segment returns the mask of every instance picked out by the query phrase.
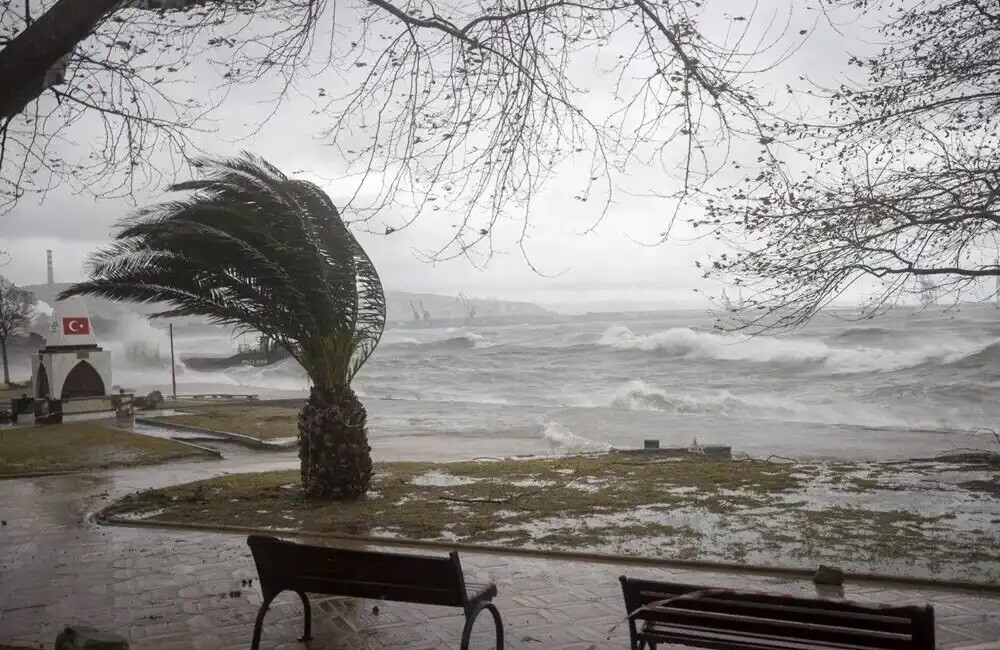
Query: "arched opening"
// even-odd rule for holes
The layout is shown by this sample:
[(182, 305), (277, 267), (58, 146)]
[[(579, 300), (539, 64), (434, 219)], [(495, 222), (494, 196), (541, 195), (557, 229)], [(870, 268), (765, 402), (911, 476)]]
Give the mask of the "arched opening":
[(35, 395), (36, 398), (43, 398), (49, 395), (50, 389), (46, 368), (40, 361), (36, 377), (35, 386), (36, 386)]
[(99, 373), (88, 361), (80, 361), (68, 374), (63, 385), (61, 399), (68, 399), (82, 397), (92, 397), (105, 395), (105, 386)]

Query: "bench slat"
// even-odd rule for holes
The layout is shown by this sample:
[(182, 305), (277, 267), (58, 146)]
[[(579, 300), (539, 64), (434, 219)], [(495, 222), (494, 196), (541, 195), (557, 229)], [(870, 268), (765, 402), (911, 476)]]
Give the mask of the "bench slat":
[(390, 583), (373, 582), (350, 580), (331, 580), (324, 577), (302, 576), (297, 579), (298, 588), (308, 593), (327, 594), (377, 600), (394, 600), (432, 605), (455, 606), (464, 606), (453, 589), (437, 589), (429, 586), (425, 587)]
[(790, 639), (783, 637), (736, 632), (727, 632), (716, 630), (705, 630), (694, 626), (657, 626), (653, 629), (639, 633), (638, 637), (643, 640), (662, 643), (688, 644), (701, 647), (716, 648), (721, 650), (871, 650), (869, 646), (829, 641), (803, 640)]
[[(836, 625), (841, 622), (848, 622), (855, 627), (867, 629), (908, 634), (912, 629), (912, 621), (910, 617), (892, 616), (865, 612), (820, 610), (814, 608), (789, 605), (778, 605), (756, 602), (719, 599), (708, 596), (688, 599), (682, 598), (670, 602), (668, 607), (704, 611), (723, 611), (731, 613), (816, 623)], [(651, 599), (651, 601), (660, 600), (673, 596), (662, 595), (659, 599)]]
[(667, 607), (643, 610), (635, 617), (642, 620), (673, 625), (688, 625), (708, 632), (715, 631), (724, 632), (728, 631), (751, 634), (757, 634), (804, 642), (825, 641), (881, 650), (908, 650), (911, 646), (911, 636), (907, 634), (891, 633), (874, 630), (854, 629), (847, 623), (838, 625), (822, 625), (813, 623), (725, 613), (679, 609)]
[(793, 606), (824, 611), (870, 612), (874, 614), (904, 618), (923, 614), (924, 608), (912, 605), (892, 606), (819, 598), (812, 598), (761, 592), (743, 591), (685, 584), (628, 579), (630, 591), (641, 596), (642, 604), (654, 600), (659, 600), (697, 591), (711, 591), (705, 597), (729, 601)]

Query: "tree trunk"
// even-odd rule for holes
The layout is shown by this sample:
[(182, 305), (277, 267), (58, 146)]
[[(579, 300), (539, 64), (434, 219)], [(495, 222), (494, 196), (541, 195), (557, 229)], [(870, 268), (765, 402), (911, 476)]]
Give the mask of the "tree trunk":
[(371, 483), (372, 465), (366, 427), (366, 410), (350, 387), (329, 391), (313, 387), (308, 401), (300, 413), (298, 425), (302, 482), (307, 498), (358, 498), (366, 493)]
[(10, 379), (9, 374), (7, 350), (6, 343), (6, 339), (0, 339), (0, 356), (2, 356), (4, 382), (8, 387), (10, 384)]
[(181, 10), (200, 3), (196, 0), (59, 0), (0, 49), (0, 113), (0, 122), (18, 114), (49, 87), (60, 81), (47, 78), (50, 72), (66, 62), (78, 44), (91, 35), (108, 15), (124, 7), (149, 10), (170, 9)]
[(104, 18), (107, 13), (115, 8), (121, 0), (60, 0), (0, 49), (0, 104), (0, 119), (9, 118), (21, 112), (26, 105), (45, 90), (45, 78), (49, 70), (73, 51), (77, 44), (89, 36)]

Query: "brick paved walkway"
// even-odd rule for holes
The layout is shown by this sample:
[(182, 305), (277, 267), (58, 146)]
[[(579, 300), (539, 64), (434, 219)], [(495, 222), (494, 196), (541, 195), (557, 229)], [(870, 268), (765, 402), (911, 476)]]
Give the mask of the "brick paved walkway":
[[(139, 469), (70, 476), (0, 481), (0, 517), (8, 521), (0, 530), (0, 643), (49, 648), (63, 624), (84, 623), (126, 635), (135, 649), (205, 649), (248, 648), (253, 619), (260, 601), (255, 572), (243, 536), (100, 527), (84, 522), (88, 512), (130, 490), (196, 479), (235, 469), (252, 470), (245, 457), (228, 461), (176, 464), (164, 469)], [(496, 581), (510, 649), (627, 648), (623, 626), (608, 634), (624, 613), (616, 578), (623, 573), (720, 585), (816, 593), (811, 583), (776, 578), (522, 558), (495, 554), (463, 554), (467, 574)], [(458, 610), (384, 603), (374, 615), (370, 602), (326, 598), (316, 607), (314, 641), (307, 646), (296, 642), (302, 626), (297, 599), (284, 595), (268, 616), (262, 648), (396, 648), (407, 650), (457, 648), (463, 620)], [(897, 603), (931, 601), (938, 612), (938, 638), (943, 648), (1000, 650), (1000, 599), (972, 593), (902, 589), (864, 583), (847, 585), (847, 597)], [(489, 648), (492, 629), (488, 615), (477, 626), (473, 648)], [(292, 464), (289, 456), (255, 457), (261, 465)], [(253, 588), (241, 587), (241, 580), (255, 578)]]

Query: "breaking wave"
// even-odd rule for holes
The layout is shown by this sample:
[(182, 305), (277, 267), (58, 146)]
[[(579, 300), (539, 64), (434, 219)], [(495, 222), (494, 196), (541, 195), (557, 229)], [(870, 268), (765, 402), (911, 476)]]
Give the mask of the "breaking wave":
[(545, 421), (541, 424), (543, 438), (555, 449), (572, 452), (606, 451), (611, 448), (611, 444), (598, 442), (574, 434), (568, 427), (553, 421)]
[(747, 414), (767, 415), (771, 417), (794, 417), (802, 411), (803, 407), (795, 402), (782, 400), (771, 396), (758, 394), (739, 397), (726, 390), (704, 395), (680, 394), (672, 394), (641, 380), (634, 380), (619, 389), (611, 405), (615, 409), (661, 411), (675, 413)]
[(647, 335), (637, 335), (627, 327), (616, 325), (606, 330), (597, 345), (619, 349), (655, 352), (686, 359), (700, 359), (803, 366), (820, 366), (826, 370), (847, 373), (874, 372), (888, 372), (932, 362), (951, 363), (980, 352), (997, 343), (996, 339), (985, 343), (965, 340), (941, 341), (931, 345), (898, 349), (865, 346), (851, 347), (834, 347), (820, 341), (790, 338), (782, 339), (766, 336), (748, 337), (730, 333), (716, 333), (685, 328), (674, 328)]
[(974, 353), (953, 361), (950, 365), (961, 368), (969, 369), (990, 367), (995, 368), (1000, 367), (1000, 341), (997, 341)]
[(399, 339), (386, 341), (384, 344), (388, 346), (413, 346), (430, 347), (446, 349), (478, 349), (492, 347), (498, 344), (475, 332), (446, 330), (449, 336), (427, 340), (421, 340), (411, 337), (403, 337)]

